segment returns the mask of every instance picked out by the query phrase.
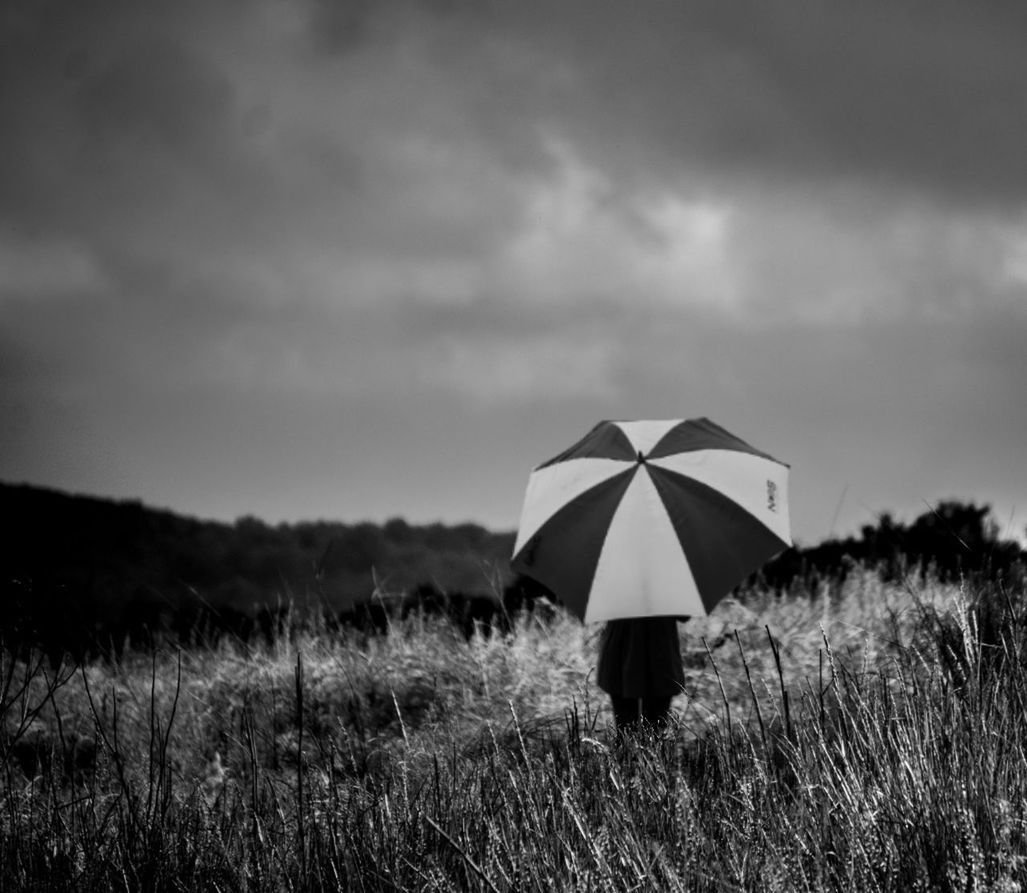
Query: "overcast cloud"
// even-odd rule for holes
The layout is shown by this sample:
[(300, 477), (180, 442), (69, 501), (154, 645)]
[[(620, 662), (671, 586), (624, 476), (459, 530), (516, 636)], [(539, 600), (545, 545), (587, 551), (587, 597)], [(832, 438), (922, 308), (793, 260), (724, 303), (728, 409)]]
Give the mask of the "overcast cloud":
[(689, 3), (280, 0), (13, 2), (0, 7), (0, 404), (0, 478), (151, 502), (211, 517), (470, 520), (512, 529), (529, 469), (575, 440), (599, 418), (707, 416), (792, 465), (792, 519), (805, 542), (854, 529), (887, 509), (909, 519), (946, 496), (991, 503), (1011, 536), (1026, 526), (1027, 293), (1027, 11), (1016, 2)]

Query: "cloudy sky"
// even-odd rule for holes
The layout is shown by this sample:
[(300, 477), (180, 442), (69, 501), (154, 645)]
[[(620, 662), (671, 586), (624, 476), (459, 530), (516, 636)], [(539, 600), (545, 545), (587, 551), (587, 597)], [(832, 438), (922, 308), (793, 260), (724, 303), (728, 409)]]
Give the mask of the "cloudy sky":
[(207, 518), (472, 520), (512, 530), (529, 470), (576, 440), (599, 419), (707, 417), (792, 465), (791, 506), (795, 536), (805, 543), (854, 530), (888, 510), (908, 521), (948, 496), (990, 503), (1008, 536), (1027, 527), (1027, 7), (1017, 2), (754, 0), (747, 2), (372, 0), (7, 0), (0, 16), (0, 479), (147, 502)]

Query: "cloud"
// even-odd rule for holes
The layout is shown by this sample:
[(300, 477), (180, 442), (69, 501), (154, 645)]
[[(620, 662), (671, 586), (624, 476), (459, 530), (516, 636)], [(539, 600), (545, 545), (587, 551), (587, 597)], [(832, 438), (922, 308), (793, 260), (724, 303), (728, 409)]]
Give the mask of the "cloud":
[(1004, 215), (967, 210), (942, 214), (932, 205), (896, 205), (877, 199), (868, 202), (855, 195), (846, 201), (830, 202), (794, 195), (786, 200), (779, 194), (750, 196), (739, 213), (734, 216), (730, 249), (738, 292), (746, 297), (742, 303), (750, 320), (854, 326), (870, 320), (895, 321), (907, 318), (943, 317), (956, 322), (1022, 302), (1025, 292), (1015, 276), (1021, 226)]
[(43, 239), (33, 240), (5, 237), (0, 233), (0, 305), (6, 301), (62, 300), (68, 298), (88, 296), (102, 291), (106, 285), (106, 279), (96, 260), (86, 248), (64, 239)]
[(558, 403), (615, 399), (622, 394), (616, 374), (621, 352), (615, 339), (608, 336), (588, 338), (580, 333), (562, 332), (533, 339), (469, 341), (451, 338), (442, 342), (440, 355), (425, 370), (426, 379), (453, 393), (469, 397), (476, 405), (495, 407), (512, 403)]
[[(55, 2), (0, 8), (0, 322), (5, 340), (0, 399), (24, 424), (18, 454), (0, 452), (0, 470), (88, 467), (93, 453), (134, 465), (143, 484), (150, 452), (167, 464), (168, 494), (190, 464), (207, 489), (218, 482), (204, 464), (222, 439), (239, 452), (259, 441), (265, 479), (284, 448), (324, 470), (334, 462), (296, 431), (377, 459), (383, 438), (429, 431), (441, 468), (456, 431), (512, 462), (535, 446), (528, 435), (544, 422), (555, 447), (600, 416), (708, 414), (768, 437), (824, 482), (847, 472), (898, 487), (912, 455), (960, 480), (959, 444), (983, 450), (967, 419), (996, 432), (991, 466), (1005, 469), (1025, 417), (1013, 384), (1021, 382), (1027, 271), (1022, 83), (1027, 79), (1023, 13), (1011, 4), (766, 3), (464, 2), (98, 2)], [(88, 431), (54, 458), (33, 445), (60, 443), (61, 429)], [(882, 470), (875, 432), (888, 431), (894, 467)], [(363, 482), (368, 507), (389, 471), (381, 458), (376, 479)], [(251, 489), (240, 464), (231, 491)]]
[(519, 21), (510, 29), (523, 40), (538, 38), (550, 57), (559, 58), (575, 73), (571, 95), (559, 97), (567, 132), (606, 162), (653, 171), (666, 178), (697, 169), (720, 182), (751, 178), (823, 185), (843, 180), (878, 189), (963, 203), (1008, 206), (1022, 201), (1027, 182), (1015, 148), (1023, 142), (1027, 122), (1018, 111), (1027, 62), (1023, 49), (1024, 11), (1012, 4), (965, 4), (945, 2), (915, 8), (883, 2), (824, 4), (805, 2), (785, 4), (742, 3), (652, 4), (640, 9), (607, 2), (558, 6), (518, 5)]
[[(883, 2), (822, 4), (812, 1), (771, 5), (757, 2), (624, 5), (614, 1), (504, 4), (418, 3), (316, 4), (310, 28), (322, 47), (357, 59), (393, 41), (425, 61), (473, 111), (479, 125), (497, 129), (493, 137), (519, 132), (531, 138), (539, 122), (588, 152), (585, 161), (629, 179), (645, 174), (671, 180), (696, 171), (720, 183), (765, 177), (821, 186), (845, 179), (866, 188), (917, 195), (959, 204), (1008, 206), (1023, 201), (1027, 181), (1017, 147), (1023, 145), (1027, 123), (1019, 111), (1027, 66), (1022, 37), (1027, 16), (1016, 4), (943, 2), (914, 7)], [(347, 36), (339, 48), (323, 38), (337, 29)]]
[[(938, 5), (912, 45), (911, 22), (890, 7), (843, 5), (830, 17), (814, 7), (653, 6), (636, 15), (618, 4), (517, 5), (323, 3), (286, 9), (268, 1), (243, 19), (234, 4), (189, 4), (144, 15), (129, 4), (107, 3), (97, 15), (26, 15), (8, 43), (12, 132), (0, 192), (19, 215), (108, 265), (135, 262), (174, 266), (180, 278), (249, 282), (253, 301), (403, 305), (412, 300), (469, 304), (498, 289), (505, 300), (653, 300), (743, 309), (766, 293), (778, 308), (792, 299), (807, 309), (882, 305), (889, 275), (873, 257), (892, 218), (984, 215), (988, 210), (944, 210), (960, 196), (992, 197), (988, 179), (1007, 169), (1002, 202), (1013, 201), (1022, 166), (1001, 164), (1008, 139), (981, 139), (973, 166), (932, 176), (941, 125), (977, 112), (950, 104), (947, 87), (969, 78), (998, 103), (1022, 64), (1002, 30), (1004, 13)], [(876, 194), (872, 229), (850, 207)], [(901, 115), (887, 103), (922, 108), (918, 115)], [(891, 83), (884, 98), (865, 85)], [(984, 65), (987, 46), (998, 55)]]
[(558, 161), (548, 176), (535, 178), (526, 188), (520, 228), (507, 243), (498, 245), (490, 279), (525, 301), (635, 303), (642, 307), (655, 303), (720, 305), (732, 301), (732, 279), (726, 251), (730, 209), (707, 201), (687, 199), (667, 191), (624, 195), (604, 173), (583, 163), (568, 146), (557, 143), (551, 148)]

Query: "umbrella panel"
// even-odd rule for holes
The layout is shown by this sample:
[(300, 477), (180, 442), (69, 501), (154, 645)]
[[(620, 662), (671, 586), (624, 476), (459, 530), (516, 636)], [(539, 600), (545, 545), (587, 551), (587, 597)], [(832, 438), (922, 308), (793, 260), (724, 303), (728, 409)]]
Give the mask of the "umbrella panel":
[(584, 438), (555, 457), (539, 466), (537, 470), (575, 459), (607, 458), (632, 461), (636, 456), (636, 452), (626, 434), (619, 426), (606, 422), (600, 422)]
[(526, 543), (550, 518), (554, 513), (571, 502), (583, 493), (607, 480), (623, 473), (631, 467), (623, 461), (606, 458), (574, 459), (541, 467), (531, 475), (518, 529), (514, 552), (515, 556)]
[(788, 501), (781, 496), (787, 492), (789, 470), (786, 466), (753, 453), (720, 449), (699, 449), (649, 461), (649, 467), (662, 469), (706, 485), (720, 493), (761, 522), (787, 544), (791, 544)]
[(735, 586), (770, 558), (789, 546), (750, 513), (740, 510), (735, 502), (706, 484), (656, 466), (648, 466), (654, 484), (661, 497), (688, 562), (707, 613)]
[(679, 453), (710, 449), (726, 449), (762, 457), (781, 464), (775, 459), (727, 431), (707, 418), (688, 420), (671, 428), (652, 448), (646, 457), (651, 459), (660, 458)]
[(610, 522), (598, 560), (583, 620), (590, 622), (628, 617), (701, 615), (707, 612), (688, 561), (661, 495), (645, 466), (639, 465), (628, 488)]
[(557, 595), (567, 608), (579, 617), (584, 618), (595, 570), (611, 520), (633, 478), (635, 465), (583, 492), (557, 511), (530, 537), (511, 562), (512, 570), (537, 580)]

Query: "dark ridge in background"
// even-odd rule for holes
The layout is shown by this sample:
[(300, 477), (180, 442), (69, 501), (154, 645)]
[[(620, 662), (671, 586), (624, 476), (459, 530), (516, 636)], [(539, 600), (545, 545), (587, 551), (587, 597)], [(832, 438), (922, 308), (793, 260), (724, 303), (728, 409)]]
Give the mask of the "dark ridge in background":
[[(272, 526), (250, 516), (231, 524), (196, 519), (130, 502), (76, 495), (31, 486), (0, 483), (0, 511), (7, 533), (0, 555), (0, 629), (5, 642), (39, 645), (53, 654), (118, 654), (127, 641), (138, 647), (153, 642), (156, 632), (184, 644), (201, 637), (209, 641), (227, 633), (243, 640), (280, 630), (282, 624), (315, 617), (370, 632), (385, 629), (388, 611), (446, 613), (469, 635), (476, 623), (492, 624), (548, 595), (542, 588), (512, 574), (509, 564), (514, 532), (495, 533), (475, 524), (414, 526), (397, 517), (382, 524), (317, 521)], [(739, 588), (764, 585), (782, 591), (796, 584), (838, 583), (858, 565), (874, 566), (888, 580), (928, 568), (943, 581), (967, 574), (1001, 575), (1024, 557), (1018, 544), (1001, 540), (988, 507), (948, 500), (905, 525), (885, 514), (855, 537), (787, 550)]]

